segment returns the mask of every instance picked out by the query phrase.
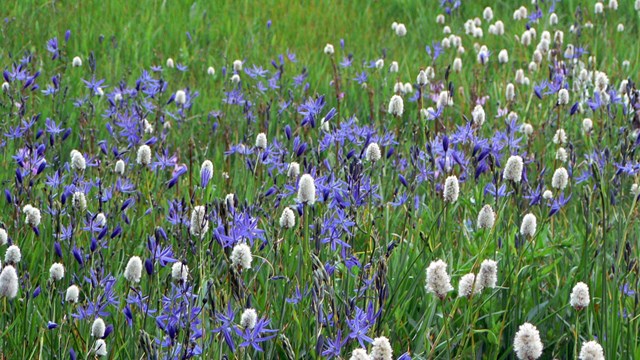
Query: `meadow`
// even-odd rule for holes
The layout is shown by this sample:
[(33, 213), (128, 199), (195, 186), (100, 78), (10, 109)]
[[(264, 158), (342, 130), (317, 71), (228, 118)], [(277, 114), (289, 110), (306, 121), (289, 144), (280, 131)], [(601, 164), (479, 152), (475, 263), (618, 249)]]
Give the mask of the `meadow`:
[(0, 30), (0, 191), (0, 359), (334, 359), (367, 360), (451, 359), (640, 359), (639, 227), (640, 92), (636, 85), (640, 61), (640, 1), (547, 0), (307, 1), (45, 1), (28, 0), (3, 3)]

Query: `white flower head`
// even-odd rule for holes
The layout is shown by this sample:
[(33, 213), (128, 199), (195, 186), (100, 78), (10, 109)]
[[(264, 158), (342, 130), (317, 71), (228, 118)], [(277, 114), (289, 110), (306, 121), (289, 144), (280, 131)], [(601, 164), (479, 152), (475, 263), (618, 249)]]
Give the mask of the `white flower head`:
[(328, 55), (333, 55), (334, 53), (334, 48), (332, 44), (327, 43), (324, 48), (324, 53)]
[(76, 285), (72, 285), (67, 288), (65, 296), (65, 300), (66, 302), (77, 303), (79, 299), (79, 295), (80, 291), (78, 287)]
[(283, 211), (281, 216), (279, 220), (279, 223), (282, 228), (289, 229), (294, 227), (295, 225), (295, 215), (292, 209), (288, 207), (286, 207)]
[(585, 134), (590, 134), (593, 129), (593, 123), (591, 119), (589, 118), (584, 118), (582, 124), (582, 129)]
[(214, 67), (209, 66), (207, 70), (207, 74), (211, 76), (215, 75), (215, 71)]
[(267, 146), (267, 138), (265, 133), (259, 133), (256, 137), (256, 139), (255, 144), (256, 148), (264, 150)]
[(536, 216), (531, 213), (527, 213), (524, 217), (521, 224), (520, 230), (520, 234), (523, 236), (533, 237), (535, 235), (537, 228), (537, 221)]
[(253, 259), (250, 247), (245, 243), (239, 243), (234, 246), (230, 259), (234, 267), (238, 267), (242, 270), (250, 269), (252, 260)]
[(481, 228), (490, 229), (494, 227), (495, 221), (495, 213), (490, 204), (485, 204), (478, 214), (477, 222), (477, 226), (480, 230)]
[(94, 320), (94, 321), (92, 325), (91, 332), (91, 336), (93, 337), (100, 338), (104, 337), (106, 326), (104, 320), (99, 317)]
[(172, 273), (171, 273), (173, 281), (179, 281), (186, 282), (189, 274), (189, 267), (185, 264), (181, 263), (183, 262), (177, 261), (179, 262), (175, 262), (172, 266)]
[(70, 154), (71, 164), (71, 168), (77, 171), (84, 171), (86, 167), (86, 161), (84, 157), (80, 152), (76, 150), (72, 150)]
[(427, 292), (432, 293), (439, 297), (441, 300), (445, 298), (447, 293), (453, 290), (450, 282), (450, 278), (447, 272), (447, 264), (441, 260), (432, 261), (426, 271), (426, 288)]
[(381, 159), (381, 152), (380, 148), (378, 144), (374, 142), (371, 142), (367, 147), (365, 151), (365, 158), (366, 160), (371, 162), (375, 162)]
[(243, 66), (243, 61), (238, 59), (232, 63), (233, 70), (236, 72), (238, 72), (242, 70)]
[(404, 37), (406, 35), (407, 31), (407, 30), (404, 24), (402, 23), (398, 23), (395, 30), (396, 35), (400, 37)]
[(393, 360), (393, 351), (389, 341), (385, 336), (375, 338), (373, 342), (371, 351), (369, 355), (371, 360)]
[(516, 155), (512, 155), (508, 159), (503, 172), (503, 178), (506, 180), (510, 180), (516, 183), (520, 183), (523, 175), (524, 165), (522, 157)]
[(472, 112), (472, 117), (473, 121), (476, 126), (481, 126), (485, 121), (486, 115), (484, 109), (481, 105), (476, 105), (473, 111)]
[(72, 59), (72, 66), (75, 67), (81, 67), (82, 65), (82, 59), (78, 56), (77, 56)]
[(362, 348), (354, 349), (349, 360), (370, 360), (370, 358), (366, 350)]
[(172, 58), (168, 58), (166, 62), (166, 66), (169, 68), (173, 68), (175, 67), (174, 60)]
[(22, 257), (20, 248), (16, 245), (12, 245), (7, 248), (5, 255), (5, 263), (8, 264), (13, 265), (17, 264), (21, 261)]
[(481, 289), (479, 287), (476, 283), (476, 277), (473, 273), (469, 273), (461, 277), (459, 284), (458, 291), (458, 297), (469, 297), (479, 293)]
[(136, 160), (137, 164), (145, 166), (151, 164), (151, 150), (149, 146), (145, 144), (143, 144), (138, 148)]
[(209, 227), (209, 223), (206, 217), (206, 211), (205, 207), (200, 205), (201, 206), (195, 206), (192, 211), (190, 222), (190, 231), (191, 235), (196, 237), (203, 238), (206, 234)]
[(130, 282), (135, 283), (139, 283), (142, 275), (142, 261), (140, 257), (136, 256), (132, 256), (129, 260), (125, 268), (124, 275), (125, 279)]
[(518, 331), (515, 336), (513, 346), (513, 347), (519, 360), (536, 360), (542, 355), (543, 345), (541, 341), (539, 333), (536, 327), (529, 323), (525, 323), (520, 326)]
[(177, 90), (175, 94), (175, 100), (176, 104), (180, 105), (184, 105), (186, 102), (186, 94), (184, 90)]
[(567, 105), (569, 102), (569, 94), (568, 90), (563, 88), (558, 91), (558, 104), (561, 105)]
[(256, 310), (252, 308), (249, 308), (244, 310), (241, 316), (241, 318), (240, 325), (245, 329), (251, 329), (255, 328), (257, 321), (257, 314)]
[(590, 300), (589, 289), (588, 285), (582, 282), (578, 282), (573, 288), (570, 297), (570, 305), (577, 310), (581, 310), (589, 306)]
[(12, 265), (5, 265), (0, 274), (0, 297), (5, 297), (9, 299), (16, 298), (19, 286), (17, 273), (15, 269)]
[(64, 278), (65, 270), (63, 264), (59, 263), (53, 263), (49, 271), (50, 277), (53, 281), (58, 281)]
[(445, 202), (452, 203), (456, 202), (459, 196), (459, 183), (457, 177), (453, 175), (446, 178), (444, 186), (443, 195)]
[(114, 169), (115, 173), (121, 176), (124, 175), (125, 169), (125, 163), (122, 159), (118, 159), (116, 163)]
[(388, 109), (388, 113), (394, 116), (402, 116), (402, 115), (404, 111), (404, 103), (402, 98), (398, 95), (393, 95), (390, 100), (389, 102)]
[(495, 288), (497, 284), (497, 262), (493, 260), (487, 259), (481, 263), (481, 267), (477, 279), (477, 285), (481, 290), (487, 288)]
[(563, 163), (567, 161), (568, 157), (568, 154), (565, 148), (561, 147), (559, 147), (556, 152), (556, 154), (555, 158), (561, 162)]
[(79, 212), (80, 213), (84, 212), (87, 208), (87, 204), (84, 192), (80, 191), (77, 191), (73, 193), (72, 198), (72, 205), (75, 211)]
[(590, 341), (583, 343), (579, 355), (579, 360), (605, 360), (604, 352), (602, 346), (595, 341)]
[(567, 170), (563, 167), (559, 167), (561, 168), (556, 169), (553, 175), (552, 180), (552, 187), (559, 190), (564, 190), (568, 184), (569, 176)]
[(0, 228), (0, 245), (6, 245), (8, 241), (8, 236), (7, 232), (4, 228)]
[(107, 356), (107, 349), (105, 341), (103, 339), (99, 339), (95, 342), (94, 349), (94, 350), (97, 356), (101, 356), (102, 357)]
[(310, 174), (303, 174), (299, 181), (298, 198), (299, 202), (311, 205), (315, 204), (316, 198), (316, 189), (315, 182), (313, 178)]
[(399, 65), (397, 61), (392, 61), (390, 66), (389, 68), (389, 72), (393, 73), (397, 73), (399, 69)]
[(288, 167), (287, 172), (287, 176), (291, 178), (296, 178), (299, 176), (300, 172), (300, 167), (299, 163), (295, 162), (291, 162)]

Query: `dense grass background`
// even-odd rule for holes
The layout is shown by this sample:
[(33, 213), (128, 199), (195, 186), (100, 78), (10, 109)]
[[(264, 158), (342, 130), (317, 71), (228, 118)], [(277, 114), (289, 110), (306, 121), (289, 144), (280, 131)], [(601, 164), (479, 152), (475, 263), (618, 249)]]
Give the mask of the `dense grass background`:
[[(413, 83), (420, 68), (434, 66), (439, 82), (457, 54), (450, 48), (435, 63), (424, 49), (445, 36), (434, 18), (442, 11), (437, 1), (217, 1), (212, 2), (154, 1), (143, 2), (105, 1), (60, 2), (20, 1), (3, 4), (0, 40), (0, 63), (7, 70), (27, 52), (32, 53), (31, 72), (40, 71), (41, 91), (55, 74), (62, 74), (61, 86), (67, 93), (55, 100), (21, 90), (27, 114), (17, 114), (6, 94), (1, 99), (0, 123), (4, 133), (32, 115), (42, 114), (34, 129), (44, 128), (44, 118), (52, 118), (73, 130), (69, 139), (48, 147), (46, 172), (32, 178), (33, 186), (20, 186), (15, 179), (17, 149), (44, 142), (29, 131), (22, 139), (3, 139), (0, 180), (14, 197), (0, 212), (0, 218), (12, 239), (22, 250), (23, 259), (18, 268), (21, 286), (17, 300), (3, 300), (1, 351), (7, 359), (68, 358), (72, 348), (79, 358), (92, 358), (91, 319), (71, 320), (77, 308), (64, 303), (64, 290), (72, 283), (82, 284), (82, 306), (105, 290), (82, 280), (94, 271), (115, 275), (114, 292), (121, 302), (109, 306), (105, 321), (115, 329), (106, 341), (111, 359), (145, 358), (150, 354), (139, 346), (145, 332), (161, 340), (165, 335), (152, 320), (136, 312), (131, 328), (122, 313), (127, 296), (139, 291), (150, 296), (150, 307), (161, 308), (161, 296), (171, 294), (170, 268), (158, 267), (133, 290), (120, 275), (132, 255), (147, 256), (146, 241), (158, 225), (166, 228), (176, 257), (187, 262), (191, 270), (190, 282), (204, 331), (200, 341), (204, 358), (285, 358), (289, 341), (295, 358), (320, 358), (327, 340), (346, 335), (351, 296), (377, 273), (386, 279), (388, 295), (380, 307), (383, 311), (368, 335), (389, 337), (396, 357), (405, 352), (416, 358), (513, 358), (512, 338), (523, 321), (537, 325), (545, 347), (544, 358), (575, 358), (575, 336), (582, 341), (598, 338), (608, 358), (640, 358), (639, 297), (620, 287), (638, 291), (638, 227), (636, 201), (628, 192), (637, 177), (620, 175), (614, 163), (636, 162), (630, 118), (619, 111), (611, 118), (602, 110), (569, 116), (568, 109), (557, 110), (555, 94), (538, 100), (532, 86), (549, 77), (548, 63), (531, 77), (531, 86), (517, 86), (517, 101), (506, 103), (503, 89), (519, 68), (526, 69), (534, 47), (523, 48), (515, 38), (526, 29), (525, 22), (512, 20), (513, 10), (527, 3), (466, 1), (446, 22), (464, 40), (463, 72), (448, 76), (456, 90), (455, 107), (447, 110), (444, 123), (449, 136), (467, 121), (479, 95), (486, 95), (487, 124), (476, 132), (485, 139), (507, 127), (495, 114), (505, 107), (519, 114), (518, 124), (532, 123), (536, 136), (522, 140), (521, 153), (532, 160), (527, 166), (530, 185), (513, 189), (513, 195), (497, 199), (484, 192), (485, 186), (501, 176), (500, 166), (476, 180), (471, 174), (461, 185), (461, 197), (455, 205), (445, 206), (436, 187), (444, 182), (444, 175), (420, 184), (414, 167), (403, 165), (416, 149), (425, 150), (425, 140), (419, 135), (424, 126), (434, 131), (432, 122), (420, 121), (416, 105), (405, 100), (405, 117), (395, 118), (384, 114), (396, 80)], [(312, 287), (312, 261), (303, 239), (317, 238), (323, 214), (331, 214), (325, 201), (317, 203), (308, 215), (314, 227), (308, 235), (303, 217), (297, 217), (297, 228), (286, 232), (277, 225), (283, 206), (295, 204), (295, 185), (282, 174), (270, 176), (266, 168), (248, 169), (242, 156), (223, 154), (235, 143), (253, 144), (256, 133), (265, 132), (292, 152), (294, 146), (285, 138), (285, 125), (315, 148), (324, 136), (319, 130), (302, 127), (296, 108), (310, 96), (326, 94), (327, 105), (321, 116), (336, 105), (331, 61), (322, 51), (326, 43), (335, 44), (337, 61), (352, 53), (354, 66), (341, 70), (341, 122), (354, 115), (374, 129), (376, 139), (393, 133), (396, 137), (395, 155), (374, 166), (365, 163), (363, 174), (379, 187), (380, 200), (347, 209), (348, 218), (358, 224), (353, 236), (343, 236), (364, 268), (347, 269), (342, 252), (323, 245), (317, 253), (320, 261), (337, 267), (327, 284), (324, 311), (333, 315), (336, 326), (320, 326), (309, 295), (296, 305), (285, 303), (297, 287)], [(175, 124), (153, 152), (167, 149), (189, 168), (176, 187), (167, 188), (171, 169), (154, 173), (134, 166), (136, 149), (121, 138), (108, 135), (102, 114), (112, 106), (104, 99), (95, 98), (94, 109), (74, 107), (73, 100), (89, 94), (80, 79), (90, 79), (89, 54), (96, 56), (96, 79), (106, 79), (106, 94), (122, 81), (131, 88), (143, 69), (165, 64), (168, 57), (189, 68), (186, 72), (165, 68), (161, 75), (169, 87), (158, 99), (159, 111), (146, 117), (156, 125), (176, 106), (166, 103), (175, 91), (184, 88), (200, 91), (182, 125)], [(56, 256), (53, 245), (59, 217), (64, 225), (79, 223), (81, 216), (70, 211), (63, 217), (44, 215), (47, 206), (61, 202), (61, 191), (44, 185), (44, 176), (65, 168), (70, 150), (77, 149), (104, 162), (78, 181), (68, 169), (65, 185), (100, 178), (108, 188), (119, 178), (111, 172), (115, 158), (100, 155), (100, 139), (129, 152), (128, 180), (136, 186), (135, 194), (117, 193), (103, 208), (110, 226), (121, 225), (123, 232), (80, 266), (71, 253), (74, 244), (88, 252), (93, 234), (79, 229), (73, 241), (63, 242), (63, 257)], [(537, 32), (564, 30), (566, 43), (580, 44), (596, 61), (587, 67), (607, 72), (615, 89), (622, 79), (638, 79), (638, 14), (629, 0), (617, 10), (596, 18), (592, 1), (563, 1), (555, 5), (560, 25), (550, 27), (545, 3)], [(168, 226), (169, 200), (183, 200), (187, 220), (195, 204), (221, 211), (227, 193), (235, 193), (241, 209), (255, 217), (267, 240), (267, 246), (254, 245), (254, 268), (235, 277), (228, 264), (229, 250), (212, 241), (190, 239), (187, 226)], [(607, 150), (607, 160), (586, 183), (570, 185), (571, 202), (552, 218), (544, 204), (532, 206), (521, 196), (540, 183), (548, 187), (557, 164), (552, 136), (559, 126), (569, 133), (572, 177), (591, 169), (585, 155)], [(483, 258), (499, 260), (499, 287), (471, 299), (451, 297), (442, 303), (424, 290), (426, 266), (438, 257), (446, 260), (455, 288), (461, 275), (476, 271)], [(256, 110), (257, 121), (247, 121), (242, 108), (223, 104), (224, 93), (234, 88), (222, 71), (238, 58), (272, 71), (271, 61), (295, 52), (297, 62), (285, 61), (281, 90), (262, 93), (254, 89), (255, 82), (243, 75), (243, 88)], [(249, 305), (270, 319), (279, 336), (263, 344), (264, 353), (251, 349), (230, 351), (219, 334), (210, 332), (219, 325), (214, 320), (230, 303), (237, 315)], [(348, 179), (351, 163), (343, 158), (349, 150), (362, 151), (366, 138), (340, 145), (341, 151), (310, 152), (299, 157), (288, 154), (285, 163), (294, 160), (320, 175)], [(496, 19), (504, 20), (506, 33), (503, 37), (489, 36), (486, 21), (482, 40), (464, 35), (463, 24), (469, 18), (480, 17), (485, 6), (493, 6)], [(570, 289), (580, 280), (591, 287), (592, 305), (577, 316), (569, 304)], [(528, 211), (537, 215), (539, 232), (533, 240), (516, 247), (521, 219)], [(20, 209), (29, 202), (44, 211), (38, 237), (25, 223)], [(475, 230), (476, 213), (489, 202), (498, 214), (493, 230)], [(215, 172), (209, 188), (199, 189), (199, 165), (205, 158), (214, 162)], [(475, 63), (474, 42), (489, 47), (493, 60), (486, 68)], [(68, 276), (56, 285), (47, 280), (51, 263), (64, 262)], [(62, 60), (52, 61), (45, 44), (55, 36), (61, 44)], [(593, 117), (597, 134), (590, 138), (581, 133), (582, 117)], [(309, 90), (294, 89), (292, 78), (307, 69)], [(380, 293), (376, 287), (353, 301), (362, 309)], [(578, 38), (568, 27), (578, 21), (595, 23)], [(98, 212), (98, 188), (87, 193), (89, 212)], [(398, 38), (390, 28), (393, 21), (405, 23), (409, 33)], [(502, 48), (509, 50), (510, 63), (498, 66), (497, 55)], [(455, 144), (473, 162), (473, 143)], [(385, 58), (384, 71), (370, 70), (368, 62)], [(353, 79), (366, 70), (369, 93)], [(271, 186), (277, 186), (282, 200), (263, 195)], [(388, 205), (405, 192), (409, 200), (401, 207)], [(135, 198), (135, 205), (125, 212), (119, 209), (127, 198)], [(70, 68), (73, 56), (83, 57), (83, 68)], [(289, 99), (294, 105), (279, 115), (278, 104)], [(358, 342), (350, 341), (341, 352), (346, 359)], [(188, 343), (189, 332), (181, 331), (175, 343)], [(398, 60), (399, 73), (388, 74), (388, 65)], [(161, 347), (160, 358), (178, 356)], [(400, 174), (409, 180), (407, 189), (397, 180)], [(219, 120), (208, 116), (213, 110), (223, 112)], [(72, 31), (69, 42), (62, 46), (66, 30)], [(216, 76), (205, 74), (208, 66), (216, 68)], [(617, 23), (625, 24), (625, 32), (616, 32)], [(418, 210), (413, 205), (415, 195), (420, 196)], [(60, 325), (48, 331), (48, 320)]]

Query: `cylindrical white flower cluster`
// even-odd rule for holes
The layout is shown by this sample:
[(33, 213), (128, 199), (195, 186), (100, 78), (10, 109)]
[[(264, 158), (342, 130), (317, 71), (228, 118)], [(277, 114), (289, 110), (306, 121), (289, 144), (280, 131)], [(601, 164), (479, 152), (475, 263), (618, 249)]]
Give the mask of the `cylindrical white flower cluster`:
[(518, 331), (515, 336), (513, 347), (519, 360), (536, 360), (542, 355), (543, 345), (540, 338), (539, 332), (535, 326), (529, 323), (525, 323), (520, 326)]
[(234, 246), (230, 259), (233, 266), (238, 268), (242, 270), (250, 269), (252, 260), (253, 259), (250, 247), (245, 243), (239, 243)]
[(432, 261), (426, 271), (426, 288), (427, 292), (435, 294), (437, 296), (441, 299), (445, 298), (447, 293), (453, 290), (450, 282), (450, 278), (447, 272), (447, 265), (444, 261), (440, 260)]

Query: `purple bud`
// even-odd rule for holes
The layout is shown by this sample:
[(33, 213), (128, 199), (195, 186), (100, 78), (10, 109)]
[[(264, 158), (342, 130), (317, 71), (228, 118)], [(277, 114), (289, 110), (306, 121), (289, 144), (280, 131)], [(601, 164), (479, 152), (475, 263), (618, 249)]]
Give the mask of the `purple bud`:
[(573, 115), (578, 111), (579, 107), (579, 103), (577, 102), (571, 107), (570, 114), (571, 115)]
[(90, 250), (91, 252), (95, 252), (98, 247), (98, 244), (96, 238), (92, 238), (91, 241), (90, 246)]
[(103, 337), (103, 339), (105, 339), (112, 333), (114, 329), (113, 324), (112, 326), (111, 324), (106, 327)]
[(81, 251), (81, 250), (76, 247), (74, 247), (72, 251), (72, 253), (74, 257), (80, 266), (83, 266), (84, 262), (83, 255)]
[(32, 295), (32, 298), (36, 298), (40, 295), (41, 291), (41, 287), (39, 286), (37, 286)]
[(288, 125), (286, 125), (285, 128), (285, 133), (287, 137), (288, 140), (291, 140), (292, 132), (291, 127)]
[(346, 157), (349, 159), (353, 157), (355, 153), (355, 149), (353, 149), (348, 152)]
[(165, 240), (169, 239), (168, 238), (167, 235), (165, 231), (162, 227), (156, 227), (156, 237), (161, 237)]
[(267, 29), (270, 29), (272, 25), (272, 21), (269, 19), (267, 22)]
[(267, 197), (271, 196), (272, 195), (277, 192), (278, 188), (274, 185), (265, 192), (264, 196)]
[(402, 174), (398, 174), (398, 178), (401, 183), (406, 187), (408, 187), (408, 184), (405, 178)]
[(153, 275), (154, 271), (154, 265), (152, 260), (148, 258), (145, 261), (145, 269), (147, 273), (149, 276)]
[(41, 161), (38, 167), (37, 172), (36, 174), (40, 174), (41, 173), (45, 170), (46, 166), (46, 161)]
[(122, 229), (119, 224), (111, 234), (110, 237), (112, 239), (116, 237), (121, 234), (122, 230)]
[(134, 201), (133, 198), (128, 198), (122, 205), (120, 210), (122, 211), (126, 210), (129, 206), (133, 204)]
[(36, 133), (36, 139), (38, 139), (42, 136), (43, 132), (43, 130), (42, 129), (38, 129), (38, 131)]
[(58, 327), (58, 324), (54, 323), (56, 322), (48, 321), (47, 328), (50, 330), (54, 329)]
[(9, 204), (13, 204), (12, 197), (11, 193), (9, 189), (5, 189), (5, 196), (6, 200)]
[(444, 135), (442, 142), (444, 152), (446, 153), (448, 151), (449, 145), (449, 139), (447, 135)]
[(6, 82), (11, 82), (10, 77), (10, 73), (6, 70), (3, 71), (3, 76)]
[(72, 130), (73, 129), (69, 128), (68, 129), (67, 128), (63, 134), (62, 139), (62, 141), (65, 141), (70, 135)]
[(64, 40), (65, 38), (65, 42), (68, 42), (71, 35), (71, 30), (66, 30)]
[(56, 255), (60, 258), (62, 258), (62, 251), (60, 243), (57, 240), (54, 244), (54, 248)]
[(77, 357), (75, 352), (73, 348), (70, 348), (69, 354), (70, 356), (70, 360), (77, 360)]
[(155, 136), (151, 138), (144, 143), (147, 145), (152, 145), (156, 143), (158, 139)]
[(389, 146), (388, 151), (387, 149), (386, 157), (387, 159), (391, 157), (395, 152), (395, 148), (393, 146)]
[(22, 180), (23, 180), (22, 176), (21, 171), (20, 169), (16, 169), (16, 174), (15, 172), (16, 179), (18, 182), (18, 183), (22, 184)]
[(306, 151), (307, 145), (308, 144), (304, 143), (297, 149), (297, 156), (301, 156)]

